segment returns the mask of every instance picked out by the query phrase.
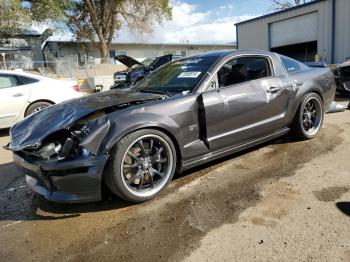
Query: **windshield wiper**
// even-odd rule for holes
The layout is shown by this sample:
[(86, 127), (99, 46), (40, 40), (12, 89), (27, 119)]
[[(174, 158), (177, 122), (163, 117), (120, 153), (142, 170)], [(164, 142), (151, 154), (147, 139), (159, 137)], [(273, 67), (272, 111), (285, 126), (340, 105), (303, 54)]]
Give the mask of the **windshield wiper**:
[(148, 89), (144, 90), (140, 90), (140, 93), (146, 93), (157, 94), (161, 94), (166, 96), (169, 97), (171, 96), (169, 92), (162, 90), (157, 90)]

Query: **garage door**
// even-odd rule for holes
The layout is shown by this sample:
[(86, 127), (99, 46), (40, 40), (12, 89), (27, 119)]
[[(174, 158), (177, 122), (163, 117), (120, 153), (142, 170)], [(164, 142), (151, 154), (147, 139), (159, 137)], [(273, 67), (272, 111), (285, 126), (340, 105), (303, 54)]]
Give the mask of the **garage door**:
[(270, 25), (270, 30), (271, 48), (289, 45), (308, 42), (317, 41), (318, 37), (318, 13), (313, 13), (281, 21), (272, 23)]

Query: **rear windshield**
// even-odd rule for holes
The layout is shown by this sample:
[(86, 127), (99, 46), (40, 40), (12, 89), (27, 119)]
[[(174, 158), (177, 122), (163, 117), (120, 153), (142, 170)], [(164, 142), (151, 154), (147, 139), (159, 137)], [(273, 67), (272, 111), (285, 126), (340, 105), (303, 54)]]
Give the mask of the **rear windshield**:
[(193, 92), (194, 90), (205, 75), (218, 58), (216, 57), (192, 57), (171, 62), (160, 68), (156, 70), (146, 77), (134, 85), (136, 86), (132, 87), (137, 91), (144, 92), (155, 92), (162, 93), (168, 95), (174, 95), (180, 93), (184, 93)]

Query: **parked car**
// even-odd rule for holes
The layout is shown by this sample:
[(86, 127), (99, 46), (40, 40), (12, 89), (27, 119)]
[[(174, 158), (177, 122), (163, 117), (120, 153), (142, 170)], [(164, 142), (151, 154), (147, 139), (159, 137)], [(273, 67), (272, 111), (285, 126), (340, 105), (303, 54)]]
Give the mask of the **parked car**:
[(20, 71), (14, 71), (0, 70), (0, 128), (6, 128), (10, 127), (30, 114), (35, 113), (47, 107), (69, 99), (82, 97), (82, 95), (79, 91), (79, 86), (73, 81), (68, 81), (56, 80)]
[(350, 95), (350, 60), (339, 65), (336, 69), (337, 85), (337, 92), (344, 95)]
[(158, 68), (167, 63), (175, 60), (181, 58), (181, 56), (169, 54), (169, 55), (151, 58), (146, 59), (141, 63), (134, 59), (128, 56), (122, 55), (116, 56), (115, 59), (123, 64), (127, 66), (127, 70), (122, 71), (114, 73), (114, 84), (110, 89), (128, 89), (132, 85), (139, 81), (143, 78), (148, 74)]
[(324, 112), (332, 103), (335, 93), (335, 83), (333, 73), (327, 68), (312, 69), (290, 58), (266, 51), (219, 51), (190, 57), (171, 62), (153, 72), (137, 83), (128, 91), (113, 90), (85, 97), (53, 106), (27, 118), (14, 126), (10, 131), (11, 141), (7, 148), (14, 152), (14, 162), (26, 175), (27, 184), (35, 191), (43, 195), (49, 200), (61, 202), (81, 202), (101, 200), (101, 184), (105, 183), (111, 191), (125, 200), (137, 203), (152, 199), (165, 189), (172, 179), (175, 171), (179, 172), (221, 157), (285, 135), (291, 130), (301, 139), (310, 139), (315, 137), (319, 132), (323, 122)]

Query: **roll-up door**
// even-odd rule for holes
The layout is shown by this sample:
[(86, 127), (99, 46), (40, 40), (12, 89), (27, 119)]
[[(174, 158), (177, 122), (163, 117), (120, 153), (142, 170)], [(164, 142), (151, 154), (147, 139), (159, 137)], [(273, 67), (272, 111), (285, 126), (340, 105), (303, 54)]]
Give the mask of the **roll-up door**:
[(317, 41), (318, 37), (318, 13), (317, 12), (309, 14), (300, 16), (276, 22), (270, 24), (270, 40), (271, 48), (295, 44), (308, 42)]

